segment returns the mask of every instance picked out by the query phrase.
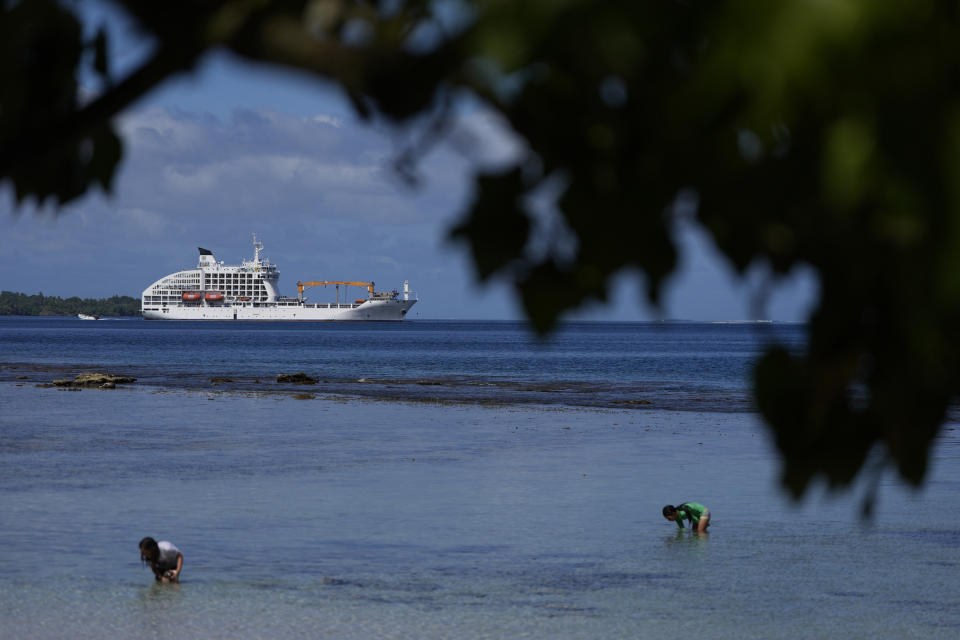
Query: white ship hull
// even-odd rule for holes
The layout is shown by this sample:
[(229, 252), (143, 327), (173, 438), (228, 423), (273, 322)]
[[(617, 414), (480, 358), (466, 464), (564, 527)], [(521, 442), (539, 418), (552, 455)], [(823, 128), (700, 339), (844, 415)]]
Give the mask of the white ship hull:
[[(297, 297), (283, 297), (278, 290), (279, 272), (276, 265), (261, 257), (262, 244), (254, 238), (255, 257), (238, 265), (228, 265), (216, 261), (211, 251), (201, 248), (197, 267), (170, 274), (155, 282), (142, 293), (141, 312), (147, 320), (280, 321), (400, 321), (418, 300), (405, 280), (401, 292), (375, 292), (373, 282), (341, 281), (321, 281), (297, 282), (298, 293)], [(309, 303), (304, 295), (305, 289), (317, 286), (336, 286), (336, 303)], [(347, 286), (367, 289), (366, 297), (349, 302)], [(341, 303), (341, 286), (346, 299)]]
[(372, 300), (359, 305), (353, 304), (329, 305), (319, 304), (315, 305), (309, 304), (292, 306), (286, 305), (281, 306), (264, 303), (256, 305), (218, 306), (164, 306), (157, 310), (143, 310), (143, 318), (150, 320), (209, 320), (292, 321), (401, 321), (416, 300)]

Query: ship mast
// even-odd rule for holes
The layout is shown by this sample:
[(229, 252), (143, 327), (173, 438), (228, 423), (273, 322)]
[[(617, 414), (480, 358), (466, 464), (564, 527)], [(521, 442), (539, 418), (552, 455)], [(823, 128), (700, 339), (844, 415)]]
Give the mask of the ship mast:
[(259, 266), (260, 262), (260, 252), (263, 248), (262, 242), (258, 241), (256, 233), (253, 233), (253, 245), (255, 249), (254, 264)]

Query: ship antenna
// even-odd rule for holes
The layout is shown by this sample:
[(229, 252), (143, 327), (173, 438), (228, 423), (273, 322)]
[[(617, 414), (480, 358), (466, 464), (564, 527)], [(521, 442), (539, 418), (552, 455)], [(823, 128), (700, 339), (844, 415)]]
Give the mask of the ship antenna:
[(255, 255), (254, 260), (255, 264), (260, 262), (259, 254), (263, 247), (262, 243), (259, 241), (257, 239), (256, 233), (253, 233), (253, 243), (255, 250)]

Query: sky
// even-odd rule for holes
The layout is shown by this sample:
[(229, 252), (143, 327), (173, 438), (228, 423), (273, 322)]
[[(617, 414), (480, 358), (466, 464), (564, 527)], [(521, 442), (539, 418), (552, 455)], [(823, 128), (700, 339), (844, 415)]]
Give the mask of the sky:
[[(150, 284), (167, 274), (196, 266), (199, 246), (231, 265), (253, 256), (252, 233), (264, 243), (264, 254), (279, 266), (281, 294), (295, 295), (297, 280), (376, 281), (378, 290), (400, 289), (406, 279), (421, 301), (410, 311), (413, 319), (522, 319), (522, 313), (509, 285), (499, 280), (481, 287), (474, 277), (465, 246), (449, 242), (448, 231), (464, 214), (469, 203), (472, 170), (508, 162), (522, 145), (494, 115), (471, 103), (460, 110), (452, 136), (439, 144), (420, 162), (417, 187), (402, 181), (391, 165), (406, 138), (404, 133), (361, 121), (337, 89), (316, 79), (215, 54), (191, 75), (170, 80), (130, 108), (116, 122), (126, 150), (111, 194), (96, 190), (59, 211), (29, 203), (16, 206), (9, 184), (0, 184), (0, 223), (4, 229), (0, 259), (0, 290), (68, 297), (139, 296)], [(701, 228), (688, 226), (678, 232), (681, 265), (667, 285), (661, 311), (650, 308), (644, 299), (642, 275), (627, 272), (615, 281), (610, 302), (584, 309), (569, 318), (620, 321), (666, 318), (732, 321), (758, 319), (753, 303), (766, 273), (759, 265), (744, 280), (738, 277)], [(763, 319), (804, 321), (818, 297), (813, 270), (800, 268), (778, 283), (760, 315)], [(114, 56), (116, 69), (134, 64), (145, 48), (108, 13), (92, 12), (92, 22), (107, 22), (124, 46)], [(325, 301), (323, 288), (308, 293), (313, 301)]]

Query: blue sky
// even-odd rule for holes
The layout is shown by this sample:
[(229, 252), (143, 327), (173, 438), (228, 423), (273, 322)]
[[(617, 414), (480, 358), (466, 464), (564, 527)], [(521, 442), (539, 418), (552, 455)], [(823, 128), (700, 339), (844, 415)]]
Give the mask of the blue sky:
[[(469, 174), (476, 165), (489, 166), (509, 158), (519, 145), (493, 115), (478, 108), (463, 108), (452, 139), (436, 147), (421, 163), (421, 185), (411, 189), (390, 168), (403, 139), (395, 131), (359, 121), (336, 88), (297, 74), (249, 64), (221, 54), (210, 57), (193, 75), (173, 79), (135, 105), (116, 121), (125, 142), (125, 157), (111, 195), (95, 191), (60, 212), (28, 205), (16, 210), (9, 185), (0, 186), (0, 212), (5, 230), (0, 263), (0, 289), (60, 296), (102, 297), (119, 294), (136, 296), (160, 276), (196, 264), (198, 246), (210, 249), (229, 264), (252, 256), (251, 233), (257, 233), (265, 245), (265, 254), (280, 266), (282, 293), (294, 294), (296, 280), (373, 280), (382, 289), (398, 288), (406, 278), (421, 298), (413, 317), (438, 318), (512, 319), (521, 317), (509, 286), (499, 282), (481, 288), (476, 284), (464, 248), (446, 241), (447, 230), (458, 220), (469, 201)], [(664, 317), (703, 320), (743, 320), (754, 318), (751, 300), (764, 271), (758, 267), (747, 281), (739, 280), (699, 229), (681, 230), (682, 263), (666, 291)], [(765, 317), (780, 320), (803, 320), (816, 299), (816, 283), (809, 270), (799, 270), (778, 286), (766, 305)], [(640, 275), (627, 273), (617, 281), (612, 303), (578, 314), (589, 319), (640, 320), (658, 317), (642, 300)], [(128, 38), (116, 59), (119, 67), (134, 63), (147, 45)]]

